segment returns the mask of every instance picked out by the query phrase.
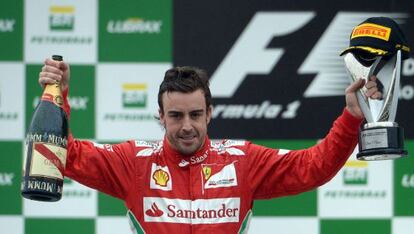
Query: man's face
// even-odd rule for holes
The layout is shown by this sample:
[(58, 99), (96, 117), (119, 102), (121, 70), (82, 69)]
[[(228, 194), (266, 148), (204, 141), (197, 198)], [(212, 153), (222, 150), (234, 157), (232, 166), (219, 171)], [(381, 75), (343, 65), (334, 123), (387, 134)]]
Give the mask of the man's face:
[(184, 155), (192, 155), (203, 146), (204, 141), (207, 134), (207, 126), (211, 118), (211, 106), (206, 108), (205, 98), (202, 90), (199, 89), (191, 93), (171, 92), (166, 92), (162, 95), (163, 111), (160, 111), (160, 120), (166, 130), (166, 135), (168, 140), (172, 147)]

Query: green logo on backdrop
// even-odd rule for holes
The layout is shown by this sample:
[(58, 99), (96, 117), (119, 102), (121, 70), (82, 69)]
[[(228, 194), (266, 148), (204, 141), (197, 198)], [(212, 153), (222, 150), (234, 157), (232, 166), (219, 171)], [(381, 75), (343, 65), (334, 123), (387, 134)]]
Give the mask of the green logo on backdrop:
[(144, 108), (146, 107), (147, 99), (147, 86), (146, 84), (136, 83), (137, 84), (132, 83), (122, 84), (122, 89), (123, 93), (122, 95), (123, 103), (123, 107)]
[(131, 112), (130, 110), (133, 108), (137, 109), (141, 109), (144, 111), (147, 106), (148, 95), (147, 92), (147, 83), (123, 83), (122, 86), (122, 106), (125, 111), (121, 112), (109, 112), (104, 115), (104, 120), (116, 122), (117, 121), (155, 121), (154, 113), (145, 112)]
[(345, 165), (344, 169), (343, 170), (343, 181), (345, 185), (367, 185), (368, 183), (368, 171), (367, 164), (366, 162), (358, 161), (348, 161)]
[(35, 35), (30, 38), (31, 43), (38, 44), (92, 44), (92, 37), (88, 36), (66, 35), (58, 35), (58, 33), (63, 32), (67, 32), (74, 31), (75, 25), (75, 6), (60, 6), (52, 5), (49, 9), (49, 28), (52, 33), (57, 33), (53, 35)]
[(17, 0), (13, 1), (0, 1), (0, 36), (1, 40), (0, 47), (0, 61), (21, 61), (23, 57), (23, 0)]
[(55, 31), (71, 31), (74, 29), (75, 15), (74, 17), (75, 8), (72, 6), (51, 6), (50, 9), (49, 22), (49, 26), (50, 30)]
[(346, 163), (343, 169), (342, 177), (344, 186), (343, 189), (335, 189), (327, 190), (324, 194), (324, 198), (339, 199), (360, 199), (364, 198), (375, 199), (384, 199), (387, 195), (387, 190), (375, 190), (370, 188), (368, 179), (369, 171), (368, 162), (362, 161), (357, 161), (351, 160)]
[[(71, 65), (71, 87), (68, 100), (71, 107), (70, 126), (71, 131), (76, 138), (95, 139), (95, 88), (95, 67), (93, 66)], [(38, 75), (41, 69), (41, 65), (28, 65), (26, 69), (26, 130), (30, 123), (33, 112), (39, 101), (42, 91), (39, 87), (37, 80)]]
[(110, 0), (101, 0), (99, 10), (99, 39), (100, 41), (98, 50), (99, 54), (99, 61), (123, 61), (146, 62), (171, 62), (172, 58), (172, 0), (156, 1), (134, 0), (128, 0), (115, 2)]

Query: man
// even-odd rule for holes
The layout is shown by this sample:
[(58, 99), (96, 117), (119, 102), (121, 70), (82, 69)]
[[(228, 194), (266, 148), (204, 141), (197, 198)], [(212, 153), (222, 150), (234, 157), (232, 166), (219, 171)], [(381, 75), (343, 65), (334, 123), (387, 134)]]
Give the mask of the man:
[[(314, 189), (330, 180), (344, 164), (356, 145), (358, 129), (363, 117), (355, 92), (365, 85), (368, 90), (367, 97), (380, 98), (381, 94), (377, 89), (375, 78), (365, 84), (363, 80), (359, 80), (346, 88), (346, 106), (342, 114), (335, 122), (328, 135), (318, 144), (308, 149), (291, 151), (266, 148), (249, 142), (228, 140), (213, 142), (208, 138), (207, 129), (212, 114), (211, 95), (208, 85), (208, 77), (204, 71), (190, 67), (176, 67), (167, 71), (160, 87), (158, 96), (159, 110), (159, 119), (165, 130), (164, 140), (159, 142), (129, 141), (120, 144), (104, 146), (87, 141), (74, 140), (70, 135), (65, 175), (87, 186), (124, 200), (128, 210), (128, 217), (137, 233), (242, 233), (246, 231), (252, 213), (253, 199), (266, 199), (296, 194)], [(47, 59), (38, 80), (42, 86), (57, 80), (61, 82), (65, 101), (64, 108), (69, 116), (70, 110), (67, 100), (69, 77), (69, 66), (65, 63)]]

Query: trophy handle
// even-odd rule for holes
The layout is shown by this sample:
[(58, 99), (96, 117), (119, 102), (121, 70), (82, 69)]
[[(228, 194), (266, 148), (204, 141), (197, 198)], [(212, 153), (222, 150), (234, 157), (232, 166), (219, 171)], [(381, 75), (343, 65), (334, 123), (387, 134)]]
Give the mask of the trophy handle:
[[(369, 79), (373, 74), (375, 70), (381, 59), (379, 55), (377, 57), (372, 65), (368, 67), (362, 65), (355, 57), (354, 53), (347, 53), (344, 58), (346, 69), (351, 80), (351, 82), (354, 82), (361, 78), (368, 82)], [(370, 105), (379, 106), (373, 102), (374, 100), (368, 99), (364, 94), (368, 91), (364, 86), (356, 93), (359, 105), (362, 111), (367, 122), (375, 122), (374, 117), (379, 115), (379, 109), (381, 108), (376, 108), (375, 115), (371, 112)], [(381, 102), (380, 104), (382, 104), (382, 100)]]
[(391, 79), (388, 83), (388, 85), (384, 86), (384, 92), (386, 89), (386, 94), (383, 94), (384, 100), (384, 104), (381, 110), (379, 118), (380, 121), (393, 122), (395, 121), (396, 114), (400, 89), (399, 90), (400, 85), (401, 59), (401, 51), (398, 49), (397, 53), (386, 66), (384, 69), (379, 72), (378, 77), (386, 76), (385, 77), (390, 76), (390, 74), (386, 74), (387, 72), (390, 73), (392, 68), (392, 72)]

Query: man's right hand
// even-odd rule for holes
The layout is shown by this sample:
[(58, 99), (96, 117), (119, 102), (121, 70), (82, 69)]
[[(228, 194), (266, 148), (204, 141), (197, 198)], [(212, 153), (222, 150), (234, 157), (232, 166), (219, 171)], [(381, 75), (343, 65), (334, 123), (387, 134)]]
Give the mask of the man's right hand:
[(360, 79), (352, 83), (345, 91), (346, 103), (346, 107), (349, 112), (354, 116), (360, 118), (364, 118), (364, 115), (360, 106), (357, 99), (356, 92), (364, 86), (368, 90), (364, 93), (367, 98), (368, 98), (380, 100), (382, 98), (382, 94), (378, 87), (377, 81), (377, 77), (376, 76), (372, 76), (366, 84), (364, 79)]
[(60, 81), (62, 91), (66, 90), (68, 88), (69, 84), (70, 74), (70, 70), (69, 65), (62, 61), (56, 61), (48, 58), (45, 61), (41, 71), (39, 74), (39, 79), (38, 81), (42, 88), (44, 88), (46, 84), (53, 84), (57, 82), (55, 81)]

